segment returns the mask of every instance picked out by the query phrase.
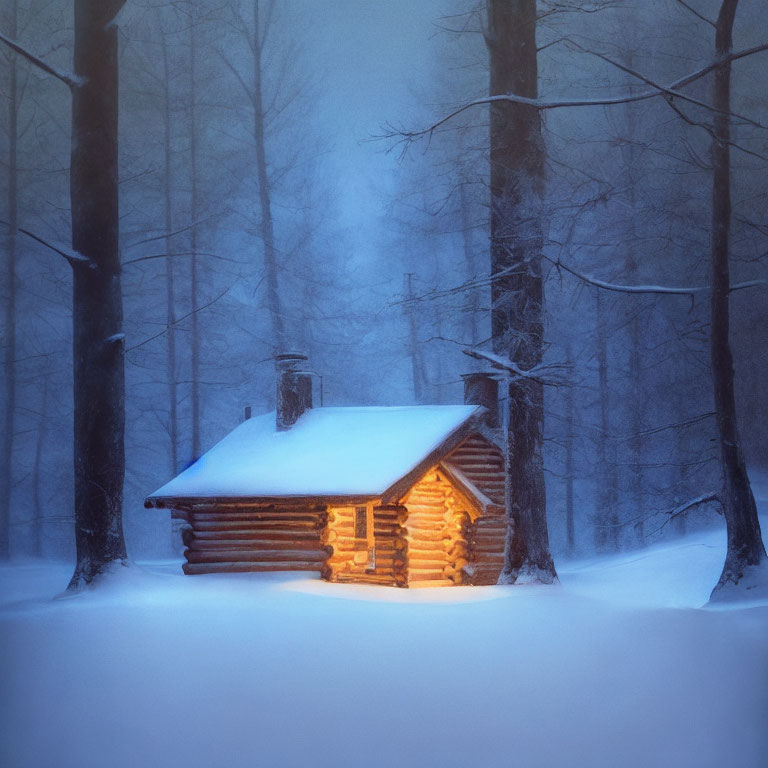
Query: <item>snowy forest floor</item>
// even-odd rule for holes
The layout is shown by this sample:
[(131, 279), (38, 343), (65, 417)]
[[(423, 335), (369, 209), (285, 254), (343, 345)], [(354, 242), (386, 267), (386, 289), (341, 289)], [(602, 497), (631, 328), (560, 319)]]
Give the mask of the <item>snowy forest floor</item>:
[(357, 766), (516, 768), (603, 767), (756, 768), (768, 765), (768, 601), (702, 609), (718, 577), (725, 555), (725, 530), (713, 530), (612, 557), (560, 564), (561, 585), (420, 590), (334, 585), (304, 576), (243, 574), (183, 577), (176, 561), (120, 568), (97, 589), (53, 600), (71, 576), (71, 565), (27, 562), (0, 568), (0, 764), (6, 768), (171, 767), (315, 768)]

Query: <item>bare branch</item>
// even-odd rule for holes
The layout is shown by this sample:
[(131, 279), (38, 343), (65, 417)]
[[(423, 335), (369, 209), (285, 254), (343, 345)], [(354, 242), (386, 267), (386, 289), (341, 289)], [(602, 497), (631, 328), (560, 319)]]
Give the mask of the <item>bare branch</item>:
[(715, 22), (714, 22), (699, 12), (691, 6), (684, 0), (677, 0), (678, 4), (679, 4), (685, 8), (695, 16), (706, 23), (715, 28), (716, 26)]
[(233, 263), (246, 263), (233, 259), (227, 258), (215, 253), (195, 251), (180, 252), (153, 254), (132, 259), (122, 262), (122, 266), (132, 265), (141, 262), (158, 259), (172, 258), (190, 256), (203, 256)]
[(184, 233), (215, 217), (211, 216), (206, 218), (198, 220), (179, 229), (173, 231), (160, 234), (160, 235), (144, 238), (133, 243), (128, 244), (126, 247), (131, 248), (144, 244), (161, 240)]
[(229, 288), (227, 288), (212, 300), (190, 312), (178, 318), (171, 324), (166, 326), (163, 330), (144, 340), (126, 349), (126, 353), (141, 347), (150, 342), (164, 335), (172, 326), (174, 327), (191, 316), (209, 307), (220, 300), (229, 290)]
[(85, 79), (47, 63), (35, 55), (13, 40), (0, 33), (0, 41), (6, 44), (7, 46), (40, 69), (58, 79), (70, 88), (80, 87), (85, 83)]
[(686, 502), (671, 510), (666, 511), (667, 519), (653, 533), (659, 533), (673, 520), (679, 517), (692, 508), (708, 503), (715, 502), (722, 503), (718, 493), (712, 492), (701, 495)]
[[(71, 266), (78, 265), (89, 264), (93, 263), (86, 256), (76, 251), (69, 249), (61, 245), (55, 245), (38, 235), (21, 227), (17, 227), (17, 231), (20, 232), (58, 254), (67, 260)], [(0, 220), (0, 224), (10, 227), (7, 221)]]
[[(670, 95), (696, 101), (684, 95), (677, 90), (704, 77), (712, 71), (744, 57), (768, 50), (768, 43), (763, 43), (720, 58), (666, 86), (660, 85), (647, 81), (652, 86), (646, 91), (614, 97), (587, 99), (571, 99), (553, 100), (529, 98), (511, 93), (482, 97), (463, 104), (426, 128), (414, 131), (392, 130), (377, 138), (390, 138), (399, 136), (408, 142), (433, 133), (437, 129), (464, 112), (474, 107), (501, 102), (506, 102), (530, 106), (542, 111), (563, 108), (609, 106), (644, 101), (664, 95)], [(766, 127), (742, 116), (736, 116), (759, 127)], [(700, 101), (700, 105), (712, 110), (710, 105)]]
[[(616, 292), (638, 294), (683, 295), (693, 298), (696, 294), (707, 293), (712, 289), (708, 286), (686, 287), (674, 287), (655, 285), (626, 285), (611, 283), (581, 273), (563, 263), (560, 259), (555, 259), (545, 256), (543, 257), (549, 261), (558, 269), (562, 269), (585, 283), (601, 289)], [(729, 290), (734, 291), (767, 284), (765, 280), (753, 280), (731, 285)]]
[(469, 347), (462, 350), (463, 353), (475, 359), (490, 363), (492, 367), (513, 374), (515, 379), (530, 379), (546, 384), (564, 383), (554, 378), (544, 379), (543, 374), (570, 367), (563, 363), (539, 364), (528, 370), (521, 369), (517, 363), (505, 357)]
[(639, 437), (644, 437), (652, 435), (672, 429), (676, 429), (681, 427), (690, 426), (715, 416), (715, 412), (707, 412), (698, 416), (682, 421), (651, 428), (637, 432), (625, 435), (607, 435), (608, 439), (623, 441), (630, 440)]
[[(658, 83), (639, 72), (603, 54), (587, 49), (571, 40), (570, 45), (587, 54), (594, 56), (618, 69), (623, 72), (632, 76), (662, 93), (670, 103), (672, 98), (677, 98), (713, 112), (720, 112), (715, 107), (701, 100), (689, 96), (672, 86), (668, 87)], [(727, 114), (755, 127), (764, 129), (768, 127), (746, 116), (737, 113), (729, 112)]]

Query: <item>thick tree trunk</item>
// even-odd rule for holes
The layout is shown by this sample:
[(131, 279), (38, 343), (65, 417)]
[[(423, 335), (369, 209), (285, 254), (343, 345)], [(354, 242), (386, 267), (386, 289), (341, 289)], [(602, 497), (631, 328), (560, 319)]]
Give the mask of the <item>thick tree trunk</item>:
[[(527, 105), (497, 102), (490, 105), (490, 230), (491, 274), (509, 270), (509, 274), (493, 282), (491, 327), (494, 351), (514, 361), (526, 370), (541, 362), (543, 351), (543, 285), (541, 265), (542, 233), (541, 207), (544, 184), (544, 151), (539, 111)], [(549, 548), (542, 452), (543, 436), (543, 387), (538, 381), (524, 380), (509, 385), (509, 496), (508, 503), (509, 525), (505, 561), (499, 583), (523, 581), (553, 582), (557, 578)], [(486, 39), (490, 60), (490, 96), (509, 92), (536, 99), (537, 95), (536, 0), (487, 0), (487, 24)]]
[(113, 19), (122, 6), (122, 0), (75, 0), (75, 73), (84, 80), (73, 88), (70, 190), (72, 213), (72, 240), (74, 250), (89, 259), (87, 263), (73, 263), (73, 360), (76, 566), (69, 588), (90, 582), (113, 562), (127, 558), (122, 528), (122, 509), (124, 470), (124, 406), (125, 402), (123, 321), (118, 236), (118, 34)]
[[(5, 313), (4, 363), (5, 403), (3, 423), (2, 454), (0, 458), (0, 560), (8, 559), (10, 552), (10, 517), (13, 475), (12, 475), (16, 401), (16, 263), (18, 212), (17, 194), (18, 190), (17, 151), (18, 125), (18, 92), (16, 55), (11, 55), (9, 62), (8, 122), (8, 184), (7, 201), (8, 229), (6, 241), (7, 264), (6, 268), (8, 291)], [(18, 0), (13, 0), (10, 10), (9, 34), (14, 40), (17, 35)]]
[[(726, 586), (738, 584), (751, 568), (766, 563), (766, 557), (755, 503), (748, 477), (737, 425), (734, 385), (733, 362), (729, 339), (729, 295), (730, 291), (729, 242), (731, 211), (730, 167), (730, 100), (731, 66), (729, 62), (715, 71), (713, 104), (715, 109), (714, 134), (712, 145), (713, 186), (711, 269), (712, 286), (711, 305), (711, 360), (714, 388), (714, 399), (723, 478), (721, 498), (727, 529), (727, 555), (721, 576), (711, 598), (722, 596)], [(732, 31), (738, 0), (723, 0), (716, 25), (716, 55), (723, 58), (732, 50)]]
[(264, 251), (264, 261), (267, 297), (267, 304), (272, 326), (272, 340), (276, 350), (280, 353), (286, 352), (286, 337), (279, 290), (278, 272), (271, 201), (271, 191), (267, 163), (264, 107), (263, 102), (262, 46), (263, 34), (260, 25), (259, 0), (255, 0), (254, 9), (253, 68), (254, 137), (261, 220), (261, 235)]

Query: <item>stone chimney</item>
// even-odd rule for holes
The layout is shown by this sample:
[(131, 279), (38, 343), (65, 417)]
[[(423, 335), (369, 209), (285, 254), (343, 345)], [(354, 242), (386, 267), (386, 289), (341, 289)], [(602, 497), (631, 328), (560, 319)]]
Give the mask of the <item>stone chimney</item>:
[(312, 407), (312, 384), (311, 375), (306, 369), (307, 355), (293, 353), (276, 354), (275, 360), (277, 377), (276, 405), (276, 425), (277, 431), (286, 431), (294, 424), (304, 412)]
[(485, 425), (494, 430), (499, 427), (499, 383), (495, 373), (483, 372), (476, 372), (461, 375), (464, 381), (464, 402), (468, 405), (482, 406), (486, 408)]

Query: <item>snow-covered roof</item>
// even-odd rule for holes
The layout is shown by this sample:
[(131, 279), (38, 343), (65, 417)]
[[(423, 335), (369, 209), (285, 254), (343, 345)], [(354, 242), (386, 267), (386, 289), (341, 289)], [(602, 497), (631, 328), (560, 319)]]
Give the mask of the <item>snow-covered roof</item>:
[(276, 432), (274, 412), (254, 417), (243, 422), (192, 465), (149, 497), (148, 503), (174, 498), (232, 498), (329, 497), (353, 496), (378, 497), (417, 468), (462, 428), (482, 408), (462, 406), (365, 407), (325, 407), (308, 410), (288, 431)]

